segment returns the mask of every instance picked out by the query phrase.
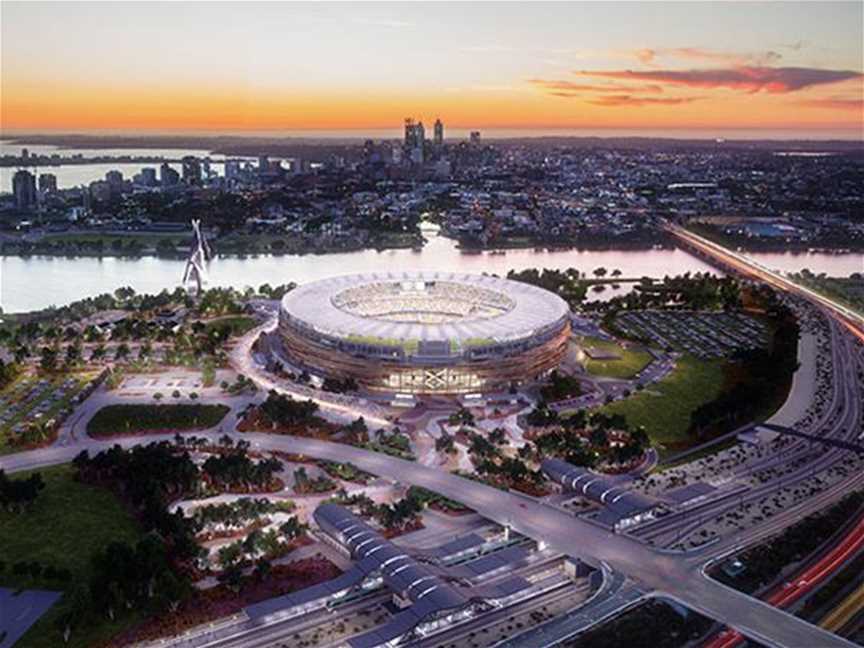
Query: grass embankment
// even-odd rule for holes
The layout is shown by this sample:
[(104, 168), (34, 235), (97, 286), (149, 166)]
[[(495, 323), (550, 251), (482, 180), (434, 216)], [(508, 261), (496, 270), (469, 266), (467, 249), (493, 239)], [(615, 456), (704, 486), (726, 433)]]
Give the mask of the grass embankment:
[(691, 424), (691, 413), (698, 407), (717, 398), (723, 390), (725, 381), (722, 361), (701, 361), (691, 356), (681, 356), (672, 373), (659, 382), (647, 386), (644, 391), (633, 394), (630, 398), (607, 405), (602, 410), (608, 413), (624, 415), (630, 425), (644, 427), (661, 456), (680, 451), (693, 444), (702, 440), (688, 434)]
[[(6, 566), (0, 573), (0, 586), (24, 589), (34, 588), (70, 592), (78, 582), (85, 583), (90, 579), (91, 555), (115, 541), (137, 542), (141, 535), (137, 524), (114, 495), (105, 490), (80, 483), (74, 479), (75, 469), (69, 464), (39, 470), (46, 484), (28, 511), (14, 515), (0, 509), (0, 555)], [(16, 648), (54, 648), (63, 644), (61, 633), (55, 626), (56, 621), (71, 605), (64, 596), (16, 643)], [(115, 623), (108, 622), (73, 633), (68, 644), (71, 648), (92, 646), (140, 620), (134, 613)], [(58, 570), (67, 569), (72, 577), (64, 581), (14, 573), (14, 563), (35, 561)], [(14, 477), (26, 477), (30, 473), (20, 473)]]
[(153, 405), (147, 404), (123, 404), (106, 406), (98, 411), (88, 423), (87, 428), (88, 434), (94, 437), (108, 437), (116, 435), (166, 431), (178, 431), (209, 428), (218, 424), (231, 409), (224, 405), (178, 404)]
[(620, 357), (615, 359), (605, 360), (595, 360), (588, 358), (586, 353), (585, 367), (587, 372), (595, 376), (625, 379), (632, 378), (648, 365), (652, 359), (651, 353), (640, 348), (630, 347), (625, 347), (617, 343), (593, 337), (581, 337), (580, 346), (584, 349), (591, 348), (608, 353), (613, 353)]

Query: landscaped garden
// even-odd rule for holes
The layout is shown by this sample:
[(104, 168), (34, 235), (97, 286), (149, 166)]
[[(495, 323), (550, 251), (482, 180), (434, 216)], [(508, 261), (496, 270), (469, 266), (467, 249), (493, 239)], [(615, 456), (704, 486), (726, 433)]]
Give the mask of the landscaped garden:
[(121, 404), (106, 406), (98, 411), (88, 423), (87, 428), (88, 434), (95, 437), (103, 437), (122, 434), (132, 434), (149, 432), (172, 431), (210, 428), (218, 424), (231, 409), (225, 405), (179, 404), (152, 405), (148, 404)]

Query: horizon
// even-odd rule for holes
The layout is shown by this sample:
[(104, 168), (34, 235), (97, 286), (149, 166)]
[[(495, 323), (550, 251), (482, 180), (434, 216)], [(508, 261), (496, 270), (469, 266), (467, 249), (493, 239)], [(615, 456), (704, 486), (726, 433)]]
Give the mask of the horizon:
[(76, 2), (51, 4), (52, 21), (44, 20), (44, 4), (3, 2), (2, 11), (2, 131), (53, 134), (75, 132), (171, 134), (387, 131), (397, 134), (405, 116), (431, 122), (439, 115), (450, 130), (515, 131), (534, 133), (582, 131), (718, 132), (789, 132), (805, 139), (864, 138), (864, 29), (864, 5), (856, 2), (556, 3), (357, 3), (110, 3)]

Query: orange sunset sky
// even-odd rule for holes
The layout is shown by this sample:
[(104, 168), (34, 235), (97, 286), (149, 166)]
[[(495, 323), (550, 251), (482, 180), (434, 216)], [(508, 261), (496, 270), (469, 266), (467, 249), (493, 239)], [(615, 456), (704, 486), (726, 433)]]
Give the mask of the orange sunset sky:
[(165, 3), (2, 2), (1, 121), (2, 131), (270, 131), (308, 129), (396, 129), (404, 117), (441, 118), (452, 128), (557, 129), (788, 129), (807, 135), (842, 131), (847, 137), (860, 137), (864, 118), (862, 64), (862, 2), (806, 2), (314, 3), (169, 2)]

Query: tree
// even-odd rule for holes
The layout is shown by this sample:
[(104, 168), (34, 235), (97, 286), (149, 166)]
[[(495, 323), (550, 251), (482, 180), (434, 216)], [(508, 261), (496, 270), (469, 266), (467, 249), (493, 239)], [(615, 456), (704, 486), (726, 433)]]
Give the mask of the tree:
[(128, 357), (130, 353), (130, 349), (128, 345), (124, 342), (117, 346), (115, 353), (115, 360), (120, 361)]
[(57, 353), (56, 349), (47, 346), (43, 346), (40, 351), (40, 369), (45, 372), (52, 372), (56, 370), (57, 362)]
[(489, 435), (489, 440), (493, 443), (497, 445), (502, 445), (506, 444), (508, 439), (506, 430), (502, 427), (496, 427)]
[(454, 439), (452, 435), (442, 432), (441, 436), (436, 439), (435, 444), (435, 448), (437, 452), (444, 452), (448, 454), (453, 454), (457, 452)]
[(188, 583), (176, 577), (171, 571), (166, 569), (160, 573), (156, 583), (157, 605), (163, 609), (167, 608), (172, 612), (176, 612), (180, 604), (191, 595), (191, 589)]
[(596, 277), (600, 278), (604, 277), (607, 273), (607, 271), (605, 267), (599, 267), (595, 269), (594, 268), (593, 273)]
[(65, 361), (66, 365), (71, 366), (75, 365), (81, 360), (82, 354), (82, 349), (80, 343), (76, 343), (67, 345), (65, 351)]
[(89, 590), (85, 585), (80, 584), (74, 588), (69, 596), (70, 605), (66, 612), (60, 615), (55, 622), (55, 626), (60, 632), (63, 638), (63, 643), (68, 643), (70, 637), (73, 631), (85, 623), (90, 613), (92, 602)]
[(256, 580), (261, 581), (265, 580), (272, 570), (272, 566), (269, 560), (263, 557), (256, 561), (253, 571), (253, 575)]
[(285, 538), (289, 542), (303, 535), (306, 531), (308, 527), (304, 524), (300, 522), (296, 516), (292, 516), (278, 528), (280, 532)]

